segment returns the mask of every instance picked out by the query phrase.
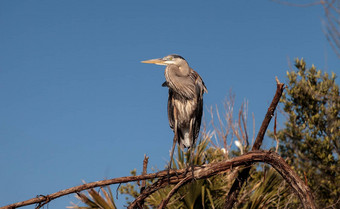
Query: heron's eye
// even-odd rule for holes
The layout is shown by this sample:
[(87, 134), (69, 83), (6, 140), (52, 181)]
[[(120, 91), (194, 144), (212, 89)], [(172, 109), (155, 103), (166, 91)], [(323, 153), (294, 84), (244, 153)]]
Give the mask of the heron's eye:
[(171, 60), (169, 61), (173, 60), (173, 57), (168, 57), (168, 60)]

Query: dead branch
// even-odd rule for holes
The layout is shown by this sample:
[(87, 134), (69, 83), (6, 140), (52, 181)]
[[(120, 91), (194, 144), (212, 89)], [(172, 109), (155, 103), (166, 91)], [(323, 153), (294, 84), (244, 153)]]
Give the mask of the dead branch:
[[(308, 187), (304, 183), (298, 176), (290, 167), (277, 153), (269, 151), (252, 151), (248, 153), (234, 158), (230, 160), (210, 164), (195, 168), (194, 175), (195, 179), (203, 179), (219, 174), (223, 173), (236, 167), (242, 166), (246, 166), (256, 162), (264, 162), (270, 164), (291, 186), (300, 199), (302, 204), (304, 208), (308, 209), (312, 209), (316, 208), (314, 202), (312, 194)], [(186, 172), (186, 175), (184, 175), (185, 169), (177, 170), (177, 176), (172, 176), (170, 179), (170, 184), (180, 182), (178, 185), (182, 186), (187, 183), (193, 178), (191, 172)], [(135, 208), (139, 201), (140, 201), (152, 194), (155, 191), (169, 184), (165, 179), (162, 183), (158, 182), (150, 186), (151, 188), (148, 194), (142, 194), (127, 208)], [(176, 186), (174, 192), (178, 190), (179, 186)], [(162, 205), (164, 208), (166, 205), (163, 200)]]
[[(273, 166), (291, 186), (298, 196), (305, 208), (315, 208), (312, 195), (308, 187), (304, 183), (282, 158), (277, 153), (268, 151), (253, 151), (246, 154), (233, 158), (233, 159), (205, 165), (195, 168), (194, 173), (195, 179), (204, 179), (219, 174), (240, 166), (244, 166), (252, 164), (252, 163), (261, 162), (267, 163)], [(117, 178), (93, 182), (70, 188), (48, 195), (35, 198), (1, 207), (0, 209), (10, 209), (38, 203), (43, 203), (69, 194), (76, 193), (93, 188), (103, 186), (114, 184), (125, 183), (134, 181), (158, 178), (157, 182), (146, 188), (143, 192), (128, 208), (134, 208), (138, 206), (137, 203), (141, 201), (157, 190), (171, 184), (176, 184), (184, 180), (184, 183), (181, 183), (181, 186), (193, 179), (192, 178), (192, 173), (185, 170), (187, 169), (180, 169), (175, 171), (171, 170), (169, 173), (170, 179), (167, 178), (167, 170), (162, 171), (145, 175), (131, 176)]]
[[(278, 79), (276, 78), (277, 85), (277, 89), (274, 97), (268, 109), (257, 136), (253, 145), (252, 150), (252, 151), (257, 150), (259, 149), (262, 144), (263, 139), (266, 131), (271, 119), (274, 115), (274, 113), (282, 94), (284, 89), (284, 84), (280, 83)], [(241, 171), (238, 176), (235, 180), (226, 198), (224, 208), (227, 209), (232, 209), (233, 206), (237, 200), (238, 195), (243, 185), (248, 178), (251, 167), (249, 166)]]
[[(0, 207), (0, 209), (4, 209), (15, 208), (33, 204), (38, 204), (44, 202), (48, 202), (54, 199), (70, 194), (74, 193), (78, 193), (84, 190), (87, 190), (92, 188), (110, 185), (115, 184), (125, 183), (135, 181), (139, 181), (148, 179), (161, 178), (167, 176), (167, 171), (160, 171), (160, 172), (143, 175), (135, 176), (130, 176), (111, 179), (104, 180), (88, 183), (74, 187), (69, 188), (52, 194), (46, 195), (41, 195), (38, 197), (8, 205), (3, 207)], [(175, 175), (175, 171), (171, 171), (169, 175)]]
[[(145, 155), (144, 154), (143, 167), (142, 175), (146, 175), (147, 173), (147, 166), (149, 157)], [(146, 186), (146, 180), (142, 180), (141, 188), (140, 189), (140, 193), (142, 193)], [(142, 201), (140, 205), (142, 208), (144, 204), (144, 201)]]

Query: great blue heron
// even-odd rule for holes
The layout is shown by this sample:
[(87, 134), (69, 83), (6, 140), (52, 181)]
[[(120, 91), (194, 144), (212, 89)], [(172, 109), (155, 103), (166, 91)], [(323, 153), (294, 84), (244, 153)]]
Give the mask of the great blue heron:
[[(170, 169), (176, 142), (178, 142), (181, 148), (193, 148), (196, 140), (199, 135), (200, 128), (203, 109), (203, 93), (208, 91), (202, 79), (197, 72), (192, 69), (184, 58), (178, 55), (169, 55), (163, 58), (141, 61), (144, 63), (150, 63), (160, 65), (167, 65), (164, 73), (166, 81), (161, 85), (169, 88), (168, 105), (168, 117), (170, 126), (174, 133), (173, 144), (171, 151), (170, 158), (169, 169)], [(191, 150), (191, 158), (192, 156), (193, 150)]]

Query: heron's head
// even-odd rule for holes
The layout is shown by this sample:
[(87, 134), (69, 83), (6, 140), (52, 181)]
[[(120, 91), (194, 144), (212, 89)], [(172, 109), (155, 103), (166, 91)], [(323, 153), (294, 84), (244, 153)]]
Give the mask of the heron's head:
[(180, 67), (184, 65), (188, 65), (186, 61), (182, 56), (174, 54), (170, 55), (169, 55), (162, 58), (147, 60), (141, 62), (143, 63), (147, 63), (161, 65), (176, 65)]

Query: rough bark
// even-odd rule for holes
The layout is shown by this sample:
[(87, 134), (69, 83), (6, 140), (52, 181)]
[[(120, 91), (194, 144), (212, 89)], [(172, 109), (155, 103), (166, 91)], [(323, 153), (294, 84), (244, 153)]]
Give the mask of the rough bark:
[[(298, 196), (303, 204), (304, 208), (315, 208), (315, 207), (312, 195), (308, 187), (304, 183), (282, 158), (274, 152), (266, 151), (253, 151), (234, 158), (230, 160), (204, 165), (200, 167), (195, 167), (194, 174), (195, 179), (201, 179), (210, 177), (238, 167), (247, 165), (252, 163), (261, 162), (267, 163), (273, 166), (291, 186)], [(169, 172), (170, 180), (167, 176), (167, 170), (149, 174), (143, 175), (122, 177), (89, 183), (67, 189), (48, 195), (35, 198), (1, 207), (3, 209), (15, 208), (33, 204), (40, 204), (40, 206), (52, 200), (62, 196), (83, 191), (92, 188), (114, 184), (124, 183), (141, 180), (158, 178), (158, 181), (154, 184), (146, 188), (143, 192), (128, 208), (133, 208), (137, 206), (137, 203), (143, 200), (154, 192), (170, 184), (177, 184), (183, 180), (181, 187), (192, 179), (192, 172), (187, 172), (185, 168), (179, 170)]]
[[(195, 179), (202, 179), (210, 177), (227, 171), (240, 166), (245, 166), (250, 165), (257, 162), (263, 162), (271, 165), (287, 182), (292, 188), (299, 198), (302, 204), (305, 209), (314, 209), (316, 208), (312, 194), (308, 187), (298, 176), (290, 167), (276, 152), (266, 151), (260, 151), (252, 151), (240, 156), (234, 158), (230, 160), (210, 164), (195, 168), (194, 175)], [(139, 202), (143, 200), (156, 191), (168, 185), (168, 180), (163, 178), (145, 190), (143, 190), (147, 192), (141, 194), (128, 208), (136, 208)], [(192, 176), (192, 172), (186, 172), (186, 175), (184, 175), (185, 170), (182, 169), (177, 171), (177, 176), (172, 172), (170, 180), (170, 184), (177, 184), (182, 186), (191, 181), (193, 177)], [(168, 198), (160, 204), (163, 208), (167, 205), (166, 204), (170, 197), (166, 197)], [(177, 189), (180, 187), (176, 187), (176, 191)]]

